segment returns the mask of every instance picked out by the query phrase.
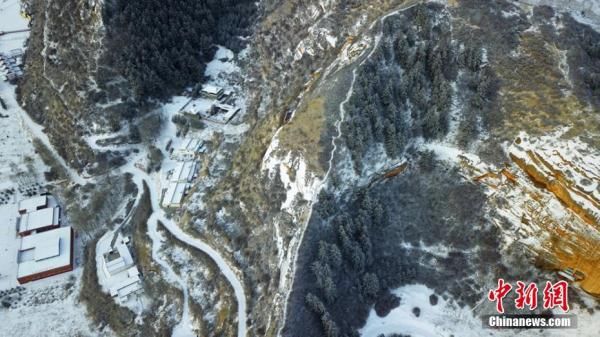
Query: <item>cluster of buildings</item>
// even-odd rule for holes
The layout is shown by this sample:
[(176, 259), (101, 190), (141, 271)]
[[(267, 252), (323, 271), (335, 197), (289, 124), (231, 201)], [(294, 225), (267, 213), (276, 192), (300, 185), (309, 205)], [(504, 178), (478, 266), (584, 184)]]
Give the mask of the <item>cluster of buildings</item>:
[(2, 75), (3, 80), (8, 82), (12, 84), (16, 84), (19, 79), (23, 76), (23, 49), (15, 49), (5, 53), (0, 53), (0, 75)]
[(104, 282), (109, 291), (111, 296), (117, 300), (120, 304), (124, 304), (130, 297), (141, 292), (143, 288), (139, 270), (136, 266), (128, 246), (130, 239), (118, 233), (113, 239), (107, 251), (102, 252), (102, 272), (104, 275)]
[(16, 234), (20, 240), (17, 258), (17, 281), (22, 284), (73, 270), (73, 241), (74, 236), (73, 229), (68, 226), (61, 226), (61, 209), (52, 196), (42, 195), (20, 201), (18, 205), (18, 214), (16, 228)]
[(179, 208), (192, 183), (197, 177), (199, 167), (199, 163), (197, 159), (199, 154), (205, 152), (205, 145), (203, 141), (197, 138), (187, 138), (177, 150), (173, 151), (171, 158), (177, 161), (175, 167), (167, 176), (168, 180), (168, 184), (162, 200), (162, 206), (168, 208)]
[(212, 85), (204, 85), (200, 91), (200, 98), (194, 99), (186, 106), (184, 113), (196, 116), (211, 121), (224, 124), (228, 123), (241, 109), (234, 105), (230, 104), (232, 99), (232, 91), (227, 91), (220, 87)]

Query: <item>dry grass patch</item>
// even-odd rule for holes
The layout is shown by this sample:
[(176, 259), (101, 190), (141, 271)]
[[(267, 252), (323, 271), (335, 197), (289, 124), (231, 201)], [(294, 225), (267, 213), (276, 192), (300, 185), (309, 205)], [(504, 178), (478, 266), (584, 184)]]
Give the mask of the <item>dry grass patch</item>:
[(295, 151), (300, 153), (306, 161), (311, 171), (320, 174), (324, 173), (323, 169), (319, 164), (319, 157), (323, 150), (319, 143), (326, 122), (324, 114), (325, 109), (324, 106), (325, 99), (321, 96), (309, 100), (299, 109), (291, 122), (283, 127), (279, 135), (280, 147), (289, 151)]
[(586, 135), (591, 130), (599, 131), (600, 123), (595, 112), (571, 92), (569, 84), (560, 69), (558, 55), (555, 51), (555, 47), (550, 45), (538, 35), (533, 33), (523, 34), (520, 44), (520, 56), (501, 58), (495, 66), (502, 83), (500, 99), (500, 104), (506, 115), (502, 125), (494, 131), (501, 140), (512, 139), (520, 130), (526, 130), (532, 134), (544, 134), (562, 126), (572, 126), (571, 135)]

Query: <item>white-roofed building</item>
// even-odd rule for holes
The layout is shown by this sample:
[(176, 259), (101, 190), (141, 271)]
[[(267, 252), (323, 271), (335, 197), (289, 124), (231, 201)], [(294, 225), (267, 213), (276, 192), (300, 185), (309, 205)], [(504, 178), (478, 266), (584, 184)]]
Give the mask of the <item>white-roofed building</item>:
[(73, 270), (73, 232), (71, 227), (63, 227), (47, 231), (26, 236), (22, 238), (18, 256), (18, 264), (17, 279), (20, 284), (44, 278)]
[(27, 199), (25, 199), (19, 202), (19, 205), (18, 210), (20, 214), (31, 212), (42, 209), (48, 207), (48, 196), (38, 196)]
[(195, 159), (199, 153), (205, 153), (205, 146), (204, 141), (198, 138), (186, 138), (178, 149), (174, 151), (173, 158), (180, 161), (191, 161)]
[(163, 198), (162, 205), (163, 207), (172, 208), (176, 208), (181, 207), (183, 198), (187, 191), (188, 187), (188, 183), (170, 182)]
[(213, 121), (225, 124), (229, 122), (241, 109), (241, 108), (228, 104), (223, 104), (219, 103), (215, 104), (211, 110), (211, 116), (210, 120)]
[(119, 232), (117, 237), (117, 241), (112, 250), (103, 254), (104, 260), (103, 267), (105, 274), (109, 277), (113, 276), (127, 269), (134, 264), (133, 258), (126, 244), (128, 241), (128, 239), (123, 238)]
[(195, 154), (202, 152), (203, 152), (204, 147), (204, 143), (201, 139), (197, 138), (189, 138), (185, 140), (181, 149)]
[(197, 161), (186, 161), (184, 162), (177, 162), (176, 166), (173, 171), (170, 180), (173, 182), (192, 182), (196, 178), (197, 174)]
[(142, 289), (142, 284), (139, 272), (136, 266), (133, 266), (122, 272), (117, 276), (113, 278), (119, 278), (118, 282), (117, 279), (110, 288), (110, 292), (111, 296), (116, 297), (121, 304), (125, 303), (130, 295), (137, 293)]
[(212, 107), (215, 102), (216, 101), (204, 98), (199, 98), (191, 101), (186, 107), (182, 113), (201, 117), (208, 115), (208, 114)]
[(215, 86), (215, 85), (206, 84), (202, 86), (201, 94), (204, 96), (208, 98), (215, 99), (220, 99), (223, 95), (224, 91), (223, 88)]
[(18, 220), (18, 234), (21, 236), (26, 236), (36, 232), (40, 232), (60, 227), (61, 219), (61, 209), (58, 207), (46, 208), (22, 214)]
[(126, 303), (129, 295), (136, 293), (142, 289), (142, 284), (139, 271), (136, 266), (127, 244), (130, 240), (124, 237), (119, 233), (116, 238), (111, 250), (103, 254), (103, 272), (105, 275), (106, 284), (111, 296), (116, 297), (120, 304)]

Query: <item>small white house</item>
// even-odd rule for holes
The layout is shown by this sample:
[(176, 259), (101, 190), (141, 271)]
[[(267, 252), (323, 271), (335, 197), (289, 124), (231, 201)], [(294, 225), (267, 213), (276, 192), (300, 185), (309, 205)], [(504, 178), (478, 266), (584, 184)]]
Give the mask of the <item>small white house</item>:
[(128, 239), (122, 237), (120, 233), (117, 235), (117, 239), (111, 250), (103, 254), (103, 269), (107, 277), (112, 277), (134, 265), (133, 258), (127, 246)]
[(219, 99), (223, 96), (224, 92), (223, 88), (208, 84), (204, 85), (203, 86), (201, 92), (202, 95), (208, 98), (215, 99)]
[(127, 244), (130, 240), (118, 233), (111, 250), (103, 254), (103, 260), (102, 267), (110, 294), (117, 299), (119, 303), (123, 304), (127, 301), (130, 295), (135, 294), (142, 290), (142, 283), (139, 271), (136, 266)]

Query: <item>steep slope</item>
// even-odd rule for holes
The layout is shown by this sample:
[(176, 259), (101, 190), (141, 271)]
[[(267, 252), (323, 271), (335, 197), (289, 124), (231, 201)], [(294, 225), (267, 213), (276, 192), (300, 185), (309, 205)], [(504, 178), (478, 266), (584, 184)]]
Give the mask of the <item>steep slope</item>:
[[(531, 7), (507, 1), (464, 0), (421, 4), (417, 1), (260, 1), (254, 33), (241, 59), (247, 113), (240, 125), (230, 125), (212, 133), (202, 173), (204, 181), (193, 189), (191, 200), (174, 218), (176, 224), (220, 252), (245, 287), (248, 306), (248, 335), (271, 336), (357, 335), (373, 307), (379, 313), (389, 312), (402, 288), (414, 282), (482, 315), (494, 309), (479, 302), (497, 277), (535, 281), (556, 278), (555, 271), (571, 268), (586, 274), (575, 286), (595, 295), (598, 291), (597, 256), (590, 254), (597, 245), (598, 173), (595, 156), (589, 161), (581, 159), (598, 151), (600, 55), (597, 48), (598, 33), (570, 16), (546, 7)], [(109, 160), (136, 152), (143, 163), (138, 147), (125, 144), (126, 152), (108, 151), (98, 158), (83, 139), (84, 134), (117, 131), (116, 142), (133, 142), (128, 132), (141, 129), (151, 142), (162, 125), (161, 114), (151, 112), (157, 99), (168, 97), (201, 78), (204, 62), (211, 59), (214, 45), (245, 41), (250, 18), (228, 27), (227, 10), (218, 11), (219, 19), (189, 22), (209, 12), (203, 5), (220, 6), (218, 1), (199, 2), (185, 15), (174, 15), (187, 7), (182, 3), (51, 0), (31, 2), (32, 30), (27, 59), (27, 75), (20, 87), (21, 99), (29, 113), (45, 126), (54, 145), (73, 167), (93, 173), (104, 172), (91, 164), (99, 159), (117, 167), (126, 161)], [(230, 334), (236, 325), (231, 312), (220, 307), (218, 320), (207, 317), (219, 304), (235, 308), (229, 287), (220, 276), (214, 280), (219, 296), (198, 305), (205, 294), (198, 294), (201, 282), (188, 278), (193, 319), (216, 333)], [(162, 252), (182, 277), (195, 268), (199, 279), (207, 278), (206, 263), (176, 244)], [(172, 295), (173, 303), (149, 335), (172, 328), (179, 313), (179, 294)], [(162, 281), (148, 254), (149, 243), (142, 226), (138, 250), (145, 258), (155, 286)], [(99, 203), (101, 193), (118, 193), (104, 179), (83, 189), (87, 198)], [(224, 29), (224, 36), (215, 36), (214, 25)], [(567, 153), (553, 151), (568, 145), (574, 148)], [(223, 8), (245, 8), (228, 1)], [(164, 15), (152, 15), (170, 4)], [(122, 41), (137, 41), (121, 49)], [(199, 260), (185, 266), (188, 257)], [(144, 14), (136, 26), (138, 10)]]
[(89, 117), (94, 114), (101, 124), (101, 118), (91, 106), (89, 100), (89, 89), (96, 85), (94, 78), (102, 42), (102, 12), (101, 1), (31, 1), (26, 7), (29, 14), (34, 18), (31, 23), (32, 32), (28, 42), (25, 69), (25, 76), (19, 87), (20, 99), (25, 109), (37, 122), (44, 125), (49, 137), (62, 157), (74, 168), (81, 169), (94, 160), (92, 152), (80, 138), (93, 120)]
[(24, 2), (25, 11), (31, 18), (31, 34), (27, 47), (25, 79), (19, 84), (21, 102), (30, 115), (39, 123), (44, 125), (54, 146), (73, 168), (97, 174), (91, 166), (95, 163), (106, 161), (106, 154), (96, 157), (90, 147), (81, 139), (84, 135), (130, 129), (131, 124), (137, 124), (140, 118), (156, 107), (157, 99), (163, 100), (182, 92), (186, 86), (195, 86), (202, 81), (206, 62), (211, 60), (216, 50), (215, 44), (222, 44), (239, 51), (245, 44), (244, 40), (255, 17), (255, 4), (250, 1), (215, 2), (211, 1), (109, 1), (81, 0), (75, 1), (45, 0)]
[[(283, 335), (358, 335), (372, 307), (382, 317), (395, 305), (393, 291), (412, 283), (422, 284), (439, 295), (444, 295), (482, 315), (494, 309), (484, 301), (486, 292), (498, 277), (540, 282), (559, 278), (555, 271), (574, 270), (580, 279), (572, 284), (577, 313), (592, 321), (593, 303), (579, 300), (597, 292), (596, 255), (593, 248), (598, 246), (598, 210), (595, 181), (599, 107), (596, 87), (598, 33), (567, 15), (546, 7), (534, 7), (503, 1), (493, 2), (468, 0), (442, 4), (429, 3), (387, 17), (375, 32), (377, 47), (356, 70), (350, 96), (342, 107), (342, 137), (329, 180), (312, 213), (301, 247)], [(580, 335), (593, 335), (592, 330), (581, 327)], [(395, 333), (405, 333), (401, 326)]]
[[(203, 201), (208, 208), (198, 212), (190, 211), (189, 228), (208, 241), (213, 242), (241, 266), (247, 289), (251, 289), (249, 303), (250, 331), (258, 335), (275, 336), (282, 326), (282, 317), (291, 283), (296, 254), (312, 204), (327, 168), (333, 134), (329, 128), (339, 116), (339, 105), (344, 99), (351, 79), (351, 68), (346, 66), (358, 61), (368, 48), (368, 43), (351, 35), (361, 36), (379, 15), (404, 3), (391, 1), (377, 6), (368, 3), (349, 7), (339, 2), (316, 3), (296, 2), (283, 2), (268, 8), (254, 36), (249, 55), (255, 61), (248, 68), (250, 79), (246, 85), (252, 100), (249, 104), (253, 125), (233, 157), (228, 173)], [(290, 122), (280, 127), (281, 122)]]

